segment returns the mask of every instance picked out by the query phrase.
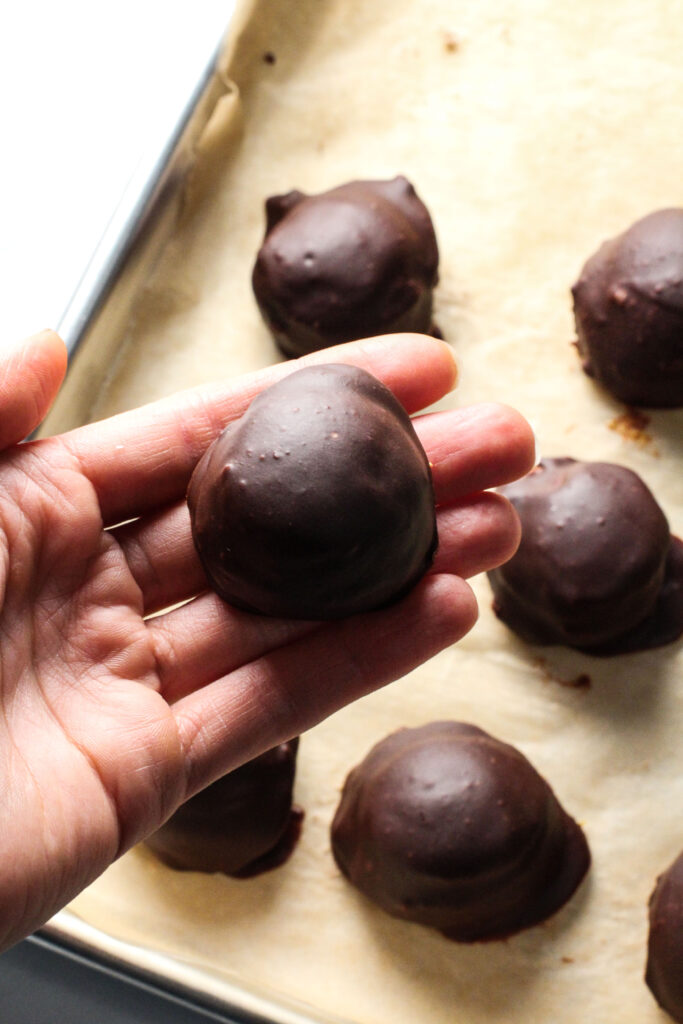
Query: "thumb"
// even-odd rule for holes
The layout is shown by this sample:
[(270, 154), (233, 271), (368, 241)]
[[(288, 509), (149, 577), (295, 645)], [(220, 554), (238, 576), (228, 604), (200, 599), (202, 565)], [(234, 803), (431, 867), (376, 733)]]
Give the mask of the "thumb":
[(19, 442), (38, 426), (46, 414), (55, 398), (66, 372), (67, 355), (64, 343), (54, 331), (46, 330), (24, 341), (17, 347), (6, 352), (0, 352), (0, 451)]

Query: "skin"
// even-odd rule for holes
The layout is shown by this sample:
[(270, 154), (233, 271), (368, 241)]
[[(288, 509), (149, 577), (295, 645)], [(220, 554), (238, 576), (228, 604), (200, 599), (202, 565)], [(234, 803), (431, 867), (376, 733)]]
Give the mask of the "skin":
[[(483, 490), (517, 479), (533, 465), (534, 441), (529, 427), (517, 412), (494, 404), (429, 415), (417, 420), (417, 428), (434, 468), (440, 546), (432, 572), (401, 602), (386, 610), (326, 624), (267, 619), (235, 610), (209, 592), (192, 543), (184, 494), (194, 464), (225, 423), (240, 415), (259, 390), (302, 365), (315, 362), (348, 362), (364, 367), (386, 383), (412, 414), (451, 389), (457, 372), (448, 346), (417, 334), (355, 342), (215, 386), (199, 388), (60, 436), (19, 444), (43, 418), (59, 388), (67, 364), (63, 342), (52, 332), (44, 332), (0, 358), (0, 767), (3, 783), (0, 805), (0, 948), (5, 948), (39, 926), (132, 845), (156, 829), (186, 798), (249, 758), (313, 726), (340, 707), (401, 676), (465, 634), (476, 621), (476, 602), (464, 578), (495, 566), (512, 555), (520, 539), (517, 517), (505, 499)], [(162, 611), (187, 598), (194, 599), (181, 607)]]

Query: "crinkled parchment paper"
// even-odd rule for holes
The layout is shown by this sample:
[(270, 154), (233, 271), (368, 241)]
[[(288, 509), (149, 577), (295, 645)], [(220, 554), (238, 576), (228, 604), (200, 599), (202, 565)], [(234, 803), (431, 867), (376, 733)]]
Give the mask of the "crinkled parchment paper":
[[(643, 982), (647, 900), (656, 876), (683, 847), (683, 655), (681, 645), (603, 661), (555, 648), (527, 648), (493, 618), (486, 579), (478, 579), (481, 619), (465, 641), (389, 688), (336, 715), (302, 739), (296, 797), (307, 811), (301, 843), (285, 867), (250, 881), (172, 873), (141, 849), (124, 857), (74, 903), (74, 912), (106, 932), (309, 1003), (317, 1010), (366, 1024), (418, 1021), (428, 1024), (577, 1024), (648, 1024), (663, 1020)], [(215, 380), (273, 362), (278, 357), (252, 299), (249, 272), (264, 229), (263, 198), (294, 187), (316, 192), (355, 177), (409, 176), (433, 214), (442, 254), (435, 318), (460, 359), (461, 382), (450, 403), (497, 399), (518, 406), (535, 426), (541, 453), (617, 461), (638, 471), (657, 495), (675, 531), (683, 534), (683, 413), (661, 412), (638, 424), (582, 374), (574, 348), (569, 289), (586, 257), (605, 239), (652, 209), (683, 204), (683, 20), (677, 5), (663, 0), (623, 0), (618, 9), (603, 0), (495, 0), (479, 4), (448, 0), (262, 0), (245, 22), (225, 70), (236, 86), (216, 110), (188, 188), (182, 221), (141, 301), (119, 366), (93, 415), (104, 415), (195, 383)], [(585, 826), (595, 860), (589, 880), (552, 920), (505, 942), (464, 947), (420, 927), (390, 919), (358, 896), (338, 874), (329, 853), (328, 828), (345, 775), (374, 742), (396, 727), (447, 717), (472, 721), (519, 747), (548, 779), (569, 811)], [(570, 685), (584, 675), (591, 685)]]

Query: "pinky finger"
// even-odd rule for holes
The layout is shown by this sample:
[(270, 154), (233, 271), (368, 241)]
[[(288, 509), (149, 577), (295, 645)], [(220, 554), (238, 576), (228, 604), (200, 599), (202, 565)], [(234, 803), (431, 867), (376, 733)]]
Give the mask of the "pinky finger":
[(513, 556), (519, 544), (521, 536), (520, 520), (512, 504), (502, 496), (494, 492), (484, 492), (464, 499), (453, 506), (437, 509), (439, 544), (431, 572), (453, 573), (466, 579), (497, 567)]
[(309, 635), (278, 649), (187, 696), (172, 706), (188, 767), (188, 795), (261, 752), (313, 726), (343, 706), (400, 677), (462, 637), (473, 626), (477, 616), (476, 601), (468, 585), (456, 576), (434, 574), (425, 578), (403, 601), (385, 610), (326, 624)]

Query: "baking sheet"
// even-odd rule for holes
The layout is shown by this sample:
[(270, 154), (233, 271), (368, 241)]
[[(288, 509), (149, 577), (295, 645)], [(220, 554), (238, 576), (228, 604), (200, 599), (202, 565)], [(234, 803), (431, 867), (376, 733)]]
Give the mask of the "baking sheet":
[[(491, 614), (488, 584), (475, 580), (482, 617), (468, 638), (393, 686), (346, 709), (302, 738), (295, 798), (307, 811), (301, 843), (286, 866), (249, 882), (170, 872), (142, 848), (127, 855), (72, 904), (72, 914), (117, 940), (154, 951), (169, 967), (188, 963), (206, 985), (229, 984), (310, 1004), (314, 1017), (374, 1024), (416, 1019), (430, 1024), (575, 1023), (576, 1019), (653, 1024), (663, 1019), (643, 982), (648, 897), (656, 877), (683, 847), (683, 753), (682, 645), (603, 661), (555, 648), (530, 648), (517, 641)], [(683, 534), (682, 411), (652, 413), (640, 423), (584, 378), (574, 348), (569, 287), (598, 243), (654, 208), (683, 204), (683, 137), (679, 131), (683, 24), (671, 4), (624, 0), (617, 18), (611, 5), (580, 0), (567, 9), (546, 0), (493, 0), (485, 5), (429, 0), (366, 4), (356, 0), (260, 0), (246, 19), (224, 66), (234, 88), (218, 104), (202, 142), (175, 233), (135, 306), (117, 364), (86, 416), (100, 417), (188, 386), (249, 371), (279, 358), (253, 302), (248, 277), (263, 230), (263, 198), (295, 187), (315, 192), (355, 177), (409, 176), (433, 214), (442, 255), (435, 319), (458, 355), (462, 377), (452, 405), (495, 399), (516, 405), (532, 420), (542, 454), (606, 459), (631, 466), (650, 484), (678, 534)], [(520, 748), (550, 781), (561, 800), (586, 829), (594, 860), (589, 878), (569, 904), (549, 922), (504, 942), (462, 947), (414, 925), (388, 918), (357, 895), (337, 873), (329, 852), (328, 828), (345, 774), (376, 741), (394, 728), (446, 717), (470, 720)], [(587, 674), (590, 686), (570, 685)]]

